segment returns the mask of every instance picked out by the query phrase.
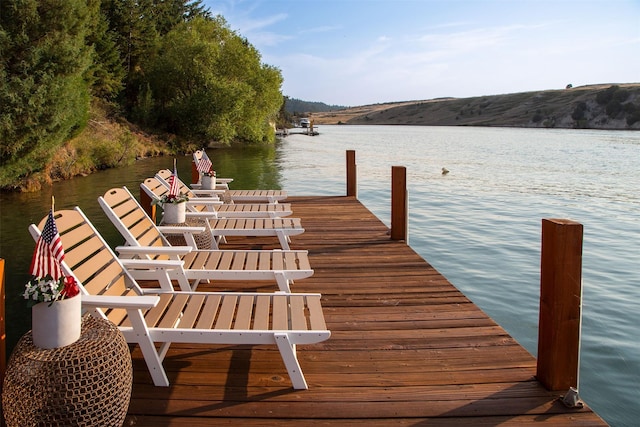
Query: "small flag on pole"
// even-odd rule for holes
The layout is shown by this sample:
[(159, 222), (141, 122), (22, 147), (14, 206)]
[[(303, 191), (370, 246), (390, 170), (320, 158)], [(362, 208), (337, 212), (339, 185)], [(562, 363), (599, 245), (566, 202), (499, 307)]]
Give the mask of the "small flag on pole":
[(179, 196), (180, 195), (179, 186), (178, 175), (177, 170), (176, 161), (174, 158), (174, 168), (173, 173), (169, 179), (170, 189), (169, 187), (169, 192), (168, 196), (174, 198)]
[(48, 217), (41, 235), (37, 241), (30, 268), (30, 273), (34, 276), (40, 278), (50, 275), (56, 281), (63, 276), (60, 265), (65, 256), (61, 238), (58, 232), (55, 222), (52, 208), (49, 213)]
[(203, 173), (209, 172), (212, 166), (212, 162), (211, 161), (207, 155), (204, 149), (202, 151), (202, 156), (198, 163), (196, 167), (197, 171)]

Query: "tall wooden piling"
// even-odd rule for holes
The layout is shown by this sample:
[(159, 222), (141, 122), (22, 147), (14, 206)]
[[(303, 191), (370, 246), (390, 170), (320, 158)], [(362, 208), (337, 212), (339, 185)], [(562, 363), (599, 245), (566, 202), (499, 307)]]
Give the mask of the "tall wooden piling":
[(0, 257), (0, 390), (2, 387), (6, 369), (6, 328), (5, 326), (6, 322), (5, 307), (5, 286), (4, 279), (5, 275), (4, 271), (5, 265), (5, 260)]
[(355, 150), (346, 150), (346, 190), (347, 196), (357, 197), (357, 174)]
[(156, 222), (156, 206), (153, 202), (152, 198), (141, 188), (140, 191), (140, 203), (143, 208), (154, 223)]
[(408, 233), (407, 219), (408, 217), (408, 199), (406, 185), (406, 168), (402, 166), (392, 166), (391, 209), (391, 240), (402, 240), (407, 241)]
[(560, 219), (542, 219), (541, 281), (537, 369), (537, 378), (548, 390), (567, 390), (571, 387), (578, 387), (582, 287), (581, 289), (582, 264), (583, 225), (573, 221)]
[(197, 165), (194, 160), (191, 163), (191, 182), (192, 184), (196, 184), (199, 182), (200, 178), (200, 173), (197, 169)]

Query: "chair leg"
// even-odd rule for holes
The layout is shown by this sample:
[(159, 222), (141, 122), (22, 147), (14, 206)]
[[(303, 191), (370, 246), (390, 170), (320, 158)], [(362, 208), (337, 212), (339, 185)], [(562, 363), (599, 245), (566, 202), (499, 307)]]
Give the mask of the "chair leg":
[(283, 232), (279, 231), (276, 233), (282, 249), (285, 250), (290, 250), (290, 248), (288, 238)]
[(290, 282), (287, 278), (285, 273), (282, 271), (275, 271), (274, 273), (280, 291), (289, 293), (291, 292), (290, 287)]
[(165, 342), (161, 344), (158, 352), (157, 352), (160, 362), (162, 363), (168, 351), (171, 344), (171, 342)]
[(296, 346), (290, 342), (288, 334), (284, 333), (275, 333), (274, 336), (282, 358), (286, 367), (294, 389), (308, 389), (308, 386), (303, 374), (296, 355)]
[[(157, 351), (144, 321), (143, 316), (140, 310), (128, 311), (130, 320), (136, 335), (136, 340), (141, 349), (142, 353), (155, 386), (160, 386), (169, 387), (169, 381), (162, 364), (162, 359), (165, 355), (160, 356)], [(169, 345), (161, 347), (161, 351), (166, 354)]]

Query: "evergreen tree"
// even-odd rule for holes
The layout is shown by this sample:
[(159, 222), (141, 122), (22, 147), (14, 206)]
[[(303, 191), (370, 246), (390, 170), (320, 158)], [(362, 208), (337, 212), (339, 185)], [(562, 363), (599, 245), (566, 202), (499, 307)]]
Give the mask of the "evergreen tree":
[(166, 34), (177, 25), (183, 22), (187, 22), (199, 17), (210, 19), (211, 15), (207, 8), (202, 5), (202, 0), (155, 0), (155, 15), (156, 29), (160, 35)]
[(49, 160), (53, 152), (67, 139), (86, 125), (89, 103), (89, 87), (84, 77), (91, 63), (92, 49), (85, 44), (91, 14), (86, 0), (3, 0), (0, 20), (0, 187), (5, 187), (16, 181), (18, 177), (40, 170)]
[[(120, 51), (116, 43), (116, 36), (114, 32), (109, 29), (109, 23), (103, 11), (98, 8), (92, 11), (92, 26), (91, 31), (87, 38), (87, 44), (93, 47), (94, 52), (92, 65), (90, 68), (90, 74), (87, 78), (91, 83), (92, 95), (104, 99), (109, 100), (115, 98), (122, 90), (124, 86), (125, 72)], [(94, 3), (100, 4), (99, 0), (93, 0)]]
[(124, 80), (124, 91), (121, 101), (125, 109), (129, 113), (138, 108), (134, 113), (139, 112), (139, 104), (144, 101), (139, 97), (146, 97), (145, 64), (156, 55), (157, 47), (161, 37), (177, 25), (199, 17), (206, 18), (210, 17), (209, 11), (203, 7), (201, 0), (102, 0), (102, 11), (109, 25), (108, 32), (112, 37), (121, 56), (121, 63), (124, 67), (126, 76)]

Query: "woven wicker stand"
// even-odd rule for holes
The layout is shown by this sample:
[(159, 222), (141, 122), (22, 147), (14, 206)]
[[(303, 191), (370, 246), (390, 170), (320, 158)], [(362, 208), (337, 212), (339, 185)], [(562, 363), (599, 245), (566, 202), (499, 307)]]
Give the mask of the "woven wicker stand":
[(110, 322), (85, 315), (83, 319), (81, 336), (77, 342), (61, 348), (41, 349), (33, 345), (31, 331), (24, 335), (14, 349), (8, 364), (3, 388), (2, 401), (5, 420), (8, 427), (21, 426), (121, 426), (124, 422), (130, 400), (132, 384), (132, 363), (128, 345), (119, 330)]
[[(198, 249), (212, 249), (212, 238), (211, 233), (206, 230), (201, 233), (194, 234), (194, 239)], [(196, 226), (197, 227), (206, 225), (203, 220), (192, 218), (188, 218), (185, 223), (168, 224), (162, 223), (161, 225), (167, 226), (190, 227)], [(182, 235), (170, 235), (165, 235), (168, 242), (173, 246), (181, 246), (188, 245)]]

